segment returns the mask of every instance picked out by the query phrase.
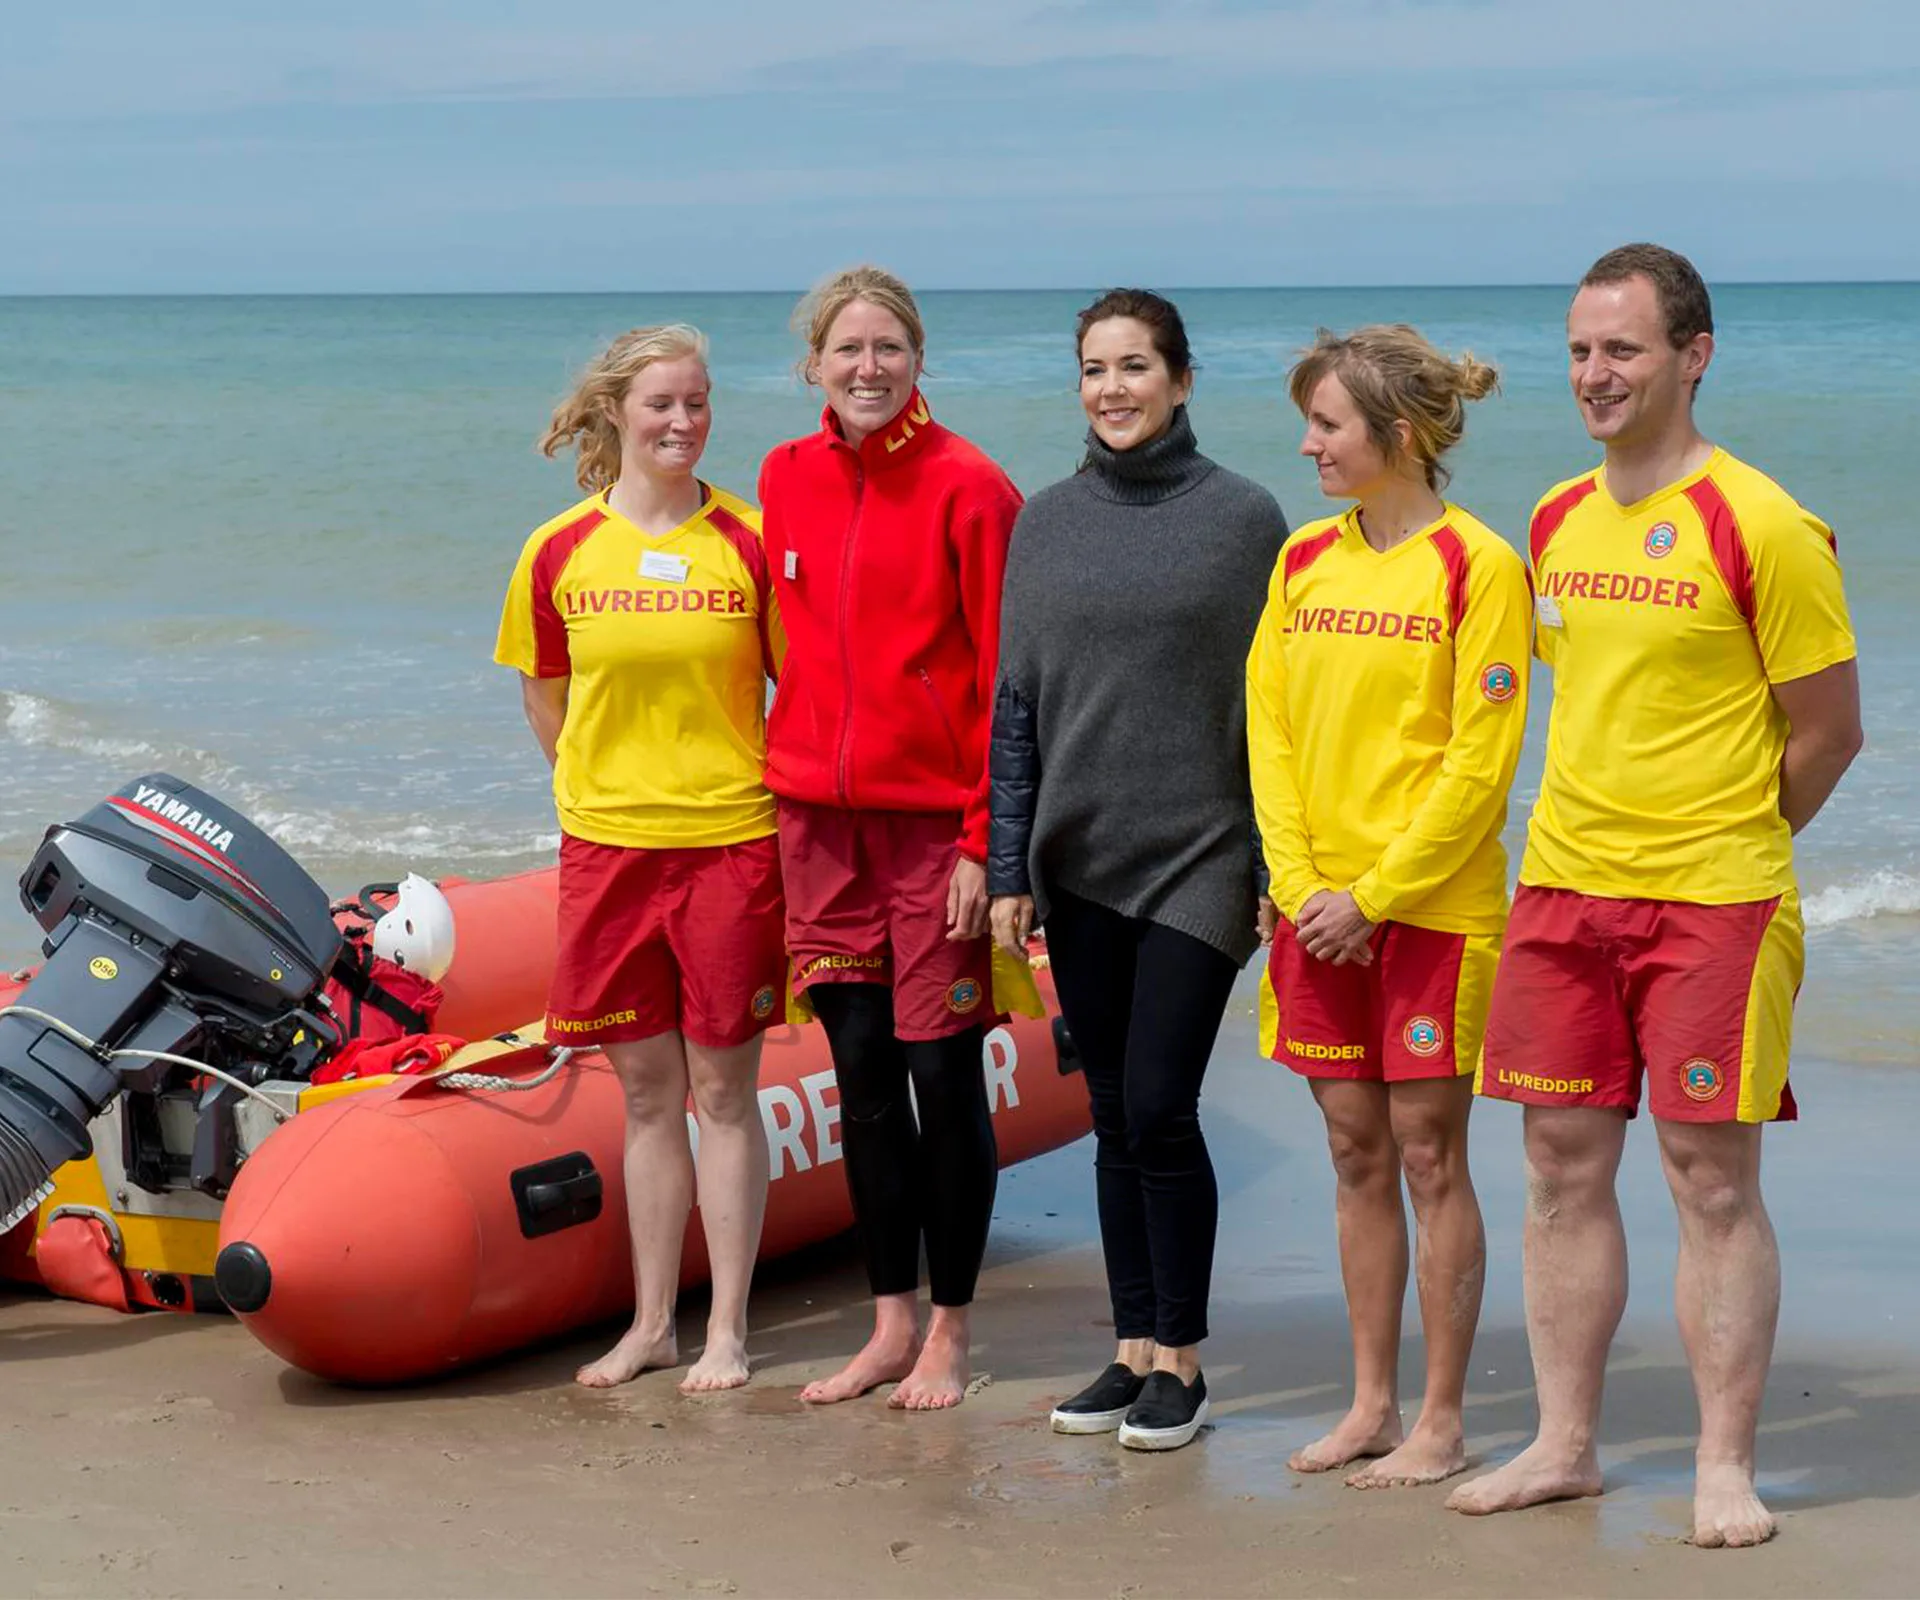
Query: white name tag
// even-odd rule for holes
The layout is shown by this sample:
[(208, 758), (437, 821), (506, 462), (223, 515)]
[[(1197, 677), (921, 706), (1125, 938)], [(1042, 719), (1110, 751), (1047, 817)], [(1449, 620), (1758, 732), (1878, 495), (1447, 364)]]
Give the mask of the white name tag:
[(642, 556), (639, 565), (639, 575), (644, 578), (679, 584), (686, 582), (690, 569), (690, 563), (686, 558), (661, 551), (646, 551)]
[(1562, 614), (1555, 597), (1541, 592), (1536, 597), (1536, 617), (1540, 625), (1558, 628), (1564, 625)]
[(797, 578), (798, 561), (796, 552), (790, 549), (784, 553), (784, 576), (789, 580)]

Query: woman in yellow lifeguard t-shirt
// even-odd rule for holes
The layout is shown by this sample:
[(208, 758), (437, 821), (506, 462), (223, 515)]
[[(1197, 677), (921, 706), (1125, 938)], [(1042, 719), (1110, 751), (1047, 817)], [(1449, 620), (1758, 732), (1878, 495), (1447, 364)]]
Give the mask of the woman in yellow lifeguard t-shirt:
[[(1308, 422), (1301, 452), (1315, 461), (1324, 494), (1355, 502), (1342, 515), (1300, 527), (1282, 550), (1248, 664), (1248, 732), (1255, 807), (1272, 881), (1261, 932), (1272, 941), (1261, 1006), (1263, 1052), (1307, 1078), (1325, 1119), (1336, 1176), (1339, 1243), (1356, 1361), (1353, 1406), (1331, 1431), (1290, 1458), (1296, 1471), (1325, 1471), (1364, 1457), (1382, 1457), (1347, 1477), (1358, 1488), (1438, 1481), (1465, 1465), (1461, 1402), (1484, 1276), (1484, 1232), (1467, 1165), (1467, 1120), (1507, 898), (1500, 830), (1525, 727), (1531, 600), (1521, 557), (1477, 519), (1441, 497), (1441, 456), (1463, 435), (1465, 402), (1492, 391), (1495, 372), (1470, 357), (1450, 361), (1408, 326), (1372, 326), (1340, 339), (1324, 332), (1291, 373), (1290, 393)], [(1417, 1282), (1428, 1352), (1424, 1409), (1411, 1434), (1403, 1434), (1396, 1379), (1408, 1256), (1403, 1173), (1419, 1233)]]
[(677, 1362), (675, 1315), (681, 1248), (696, 1176), (684, 1118), (690, 1090), (699, 1126), (697, 1178), (714, 1285), (705, 1351), (680, 1386), (689, 1393), (746, 1383), (746, 1301), (767, 1197), (768, 1155), (756, 1097), (762, 1031), (785, 1013), (784, 919), (772, 797), (763, 785), (765, 691), (782, 649), (756, 510), (694, 475), (712, 426), (705, 338), (689, 326), (638, 328), (613, 342), (556, 412), (541, 448), (549, 455), (575, 444), (584, 500), (532, 533), (515, 568), (502, 616), (495, 659), (520, 671), (526, 717), (551, 764), (561, 832), (557, 957), (546, 1022), (550, 1042), (604, 1049), (626, 1093), (625, 1176), (637, 1282), (634, 1325), (607, 1355), (579, 1370), (577, 1382), (603, 1388)]

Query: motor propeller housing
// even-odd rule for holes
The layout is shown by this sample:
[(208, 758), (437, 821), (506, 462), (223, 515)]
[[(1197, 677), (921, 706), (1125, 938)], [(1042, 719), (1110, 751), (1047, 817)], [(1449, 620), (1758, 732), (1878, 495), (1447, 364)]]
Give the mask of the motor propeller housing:
[[(46, 964), (0, 1022), (0, 1232), (18, 1222), (44, 1198), (54, 1169), (93, 1150), (87, 1124), (125, 1087), (152, 1093), (178, 1068), (146, 1058), (117, 1067), (109, 1051), (185, 1054), (256, 1082), (273, 1075), (303, 1077), (338, 1032), (314, 1013), (314, 1001), (343, 946), (324, 892), (272, 838), (215, 798), (173, 776), (155, 773), (131, 783), (72, 822), (51, 827), (20, 881), (21, 902), (46, 932)], [(191, 1172), (194, 1186), (221, 1193), (231, 1171)]]

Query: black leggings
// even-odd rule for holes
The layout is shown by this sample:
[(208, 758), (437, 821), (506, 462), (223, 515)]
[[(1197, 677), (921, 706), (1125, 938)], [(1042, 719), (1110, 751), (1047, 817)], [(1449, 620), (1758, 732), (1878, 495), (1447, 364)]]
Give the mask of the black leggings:
[(873, 1295), (911, 1294), (918, 1289), (920, 1244), (924, 1233), (932, 1304), (959, 1308), (971, 1303), (984, 1253), (997, 1185), (997, 1149), (986, 1095), (980, 1025), (938, 1040), (902, 1042), (895, 1037), (891, 988), (876, 984), (836, 983), (813, 986), (808, 997), (825, 1028), (838, 1080), (844, 1163)]
[(1091, 1102), (1095, 1134), (1097, 1200), (1116, 1334), (1119, 1339), (1153, 1338), (1161, 1346), (1182, 1347), (1204, 1340), (1218, 1212), (1218, 1187), (1197, 1116), (1201, 1084), (1237, 970), (1230, 957), (1199, 939), (1140, 918), (1130, 918), (1056, 889), (1046, 919), (1048, 951), (1064, 1018), (1080, 1053)]

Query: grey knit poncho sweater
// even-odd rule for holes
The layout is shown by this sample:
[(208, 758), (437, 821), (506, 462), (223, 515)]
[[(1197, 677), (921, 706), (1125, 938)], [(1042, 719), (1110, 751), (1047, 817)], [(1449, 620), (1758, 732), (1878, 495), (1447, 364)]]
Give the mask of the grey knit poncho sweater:
[(1163, 435), (1133, 450), (1115, 453), (1090, 434), (1083, 469), (1028, 500), (1015, 525), (1005, 578), (1000, 663), (1002, 678), (1033, 711), (1040, 765), (1028, 867), (1040, 919), (1053, 889), (1187, 933), (1244, 963), (1255, 950), (1255, 849), (1245, 730), (1244, 665), (1287, 525), (1272, 494), (1200, 455), (1184, 406)]

